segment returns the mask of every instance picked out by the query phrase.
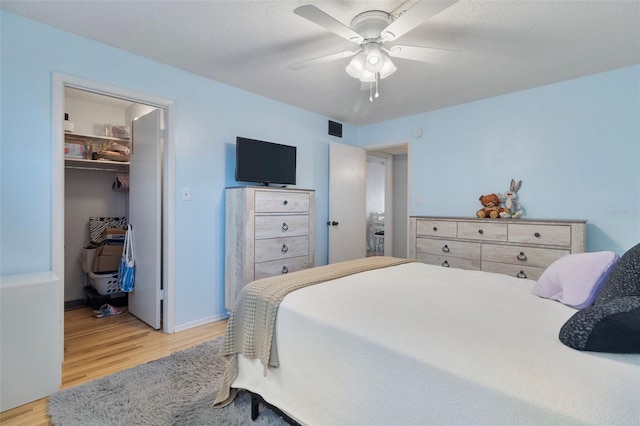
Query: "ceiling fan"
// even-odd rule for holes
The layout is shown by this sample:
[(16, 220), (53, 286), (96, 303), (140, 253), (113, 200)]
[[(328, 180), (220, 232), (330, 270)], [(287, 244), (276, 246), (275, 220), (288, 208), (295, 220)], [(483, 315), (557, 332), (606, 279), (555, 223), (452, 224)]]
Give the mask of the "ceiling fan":
[[(358, 45), (357, 49), (337, 53), (289, 65), (288, 69), (297, 70), (345, 58), (353, 57), (345, 69), (348, 74), (364, 83), (369, 83), (370, 101), (379, 96), (378, 91), (378, 82), (394, 73), (397, 69), (390, 57), (439, 64), (446, 64), (456, 59), (461, 52), (456, 50), (400, 45), (385, 47), (385, 43), (394, 41), (435, 15), (441, 12), (459, 0), (441, 1), (409, 0), (390, 13), (378, 10), (371, 10), (360, 13), (352, 19), (349, 27), (312, 5), (304, 5), (295, 9), (294, 13)], [(375, 95), (372, 93), (375, 83)]]

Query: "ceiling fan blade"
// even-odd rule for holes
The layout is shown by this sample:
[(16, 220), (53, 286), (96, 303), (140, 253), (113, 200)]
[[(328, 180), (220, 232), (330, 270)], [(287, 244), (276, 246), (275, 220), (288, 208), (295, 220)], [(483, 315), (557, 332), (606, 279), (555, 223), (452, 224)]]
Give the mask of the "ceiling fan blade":
[(424, 22), (457, 2), (459, 0), (437, 1), (437, 2), (422, 0), (413, 5), (382, 31), (381, 36), (385, 41), (392, 41), (402, 36)]
[(352, 57), (362, 49), (358, 49), (354, 51), (345, 51), (321, 57), (297, 63), (289, 65), (286, 67), (292, 70), (298, 70), (312, 66), (321, 64), (344, 58)]
[(444, 65), (454, 62), (460, 55), (462, 51), (425, 47), (421, 47), (397, 45), (385, 50), (392, 57), (401, 58), (405, 59), (437, 64)]
[(294, 10), (294, 13), (350, 41), (358, 43), (363, 41), (364, 38), (347, 26), (338, 21), (334, 18), (312, 5), (305, 5), (299, 7)]

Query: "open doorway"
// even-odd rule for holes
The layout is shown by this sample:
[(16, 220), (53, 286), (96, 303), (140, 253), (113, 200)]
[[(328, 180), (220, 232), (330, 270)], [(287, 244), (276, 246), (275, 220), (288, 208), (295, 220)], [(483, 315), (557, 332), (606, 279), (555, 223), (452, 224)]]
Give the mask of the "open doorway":
[[(390, 255), (389, 250), (385, 250), (385, 218), (388, 209), (385, 202), (387, 198), (386, 184), (387, 170), (387, 162), (392, 160), (392, 156), (387, 154), (379, 153), (372, 154), (367, 152), (366, 177), (366, 206), (367, 228), (367, 257), (374, 256)], [(389, 229), (386, 234), (389, 235)]]
[[(52, 169), (54, 186), (52, 215), (54, 232), (52, 240), (53, 269), (63, 282), (61, 300), (63, 309), (66, 302), (77, 300), (78, 294), (78, 268), (66, 266), (69, 261), (74, 262), (75, 253), (70, 253), (71, 260), (67, 259), (68, 243), (65, 230), (68, 221), (65, 194), (68, 181), (65, 175), (69, 172), (73, 174), (94, 172), (94, 175), (83, 175), (87, 181), (96, 181), (102, 184), (108, 183), (109, 191), (115, 183), (114, 176), (126, 166), (110, 163), (98, 164), (88, 159), (85, 165), (78, 161), (72, 162), (74, 168), (69, 168), (64, 154), (65, 140), (64, 126), (70, 127), (63, 122), (68, 97), (72, 104), (99, 100), (110, 108), (126, 106), (125, 124), (137, 117), (155, 116), (155, 122), (163, 121), (164, 132), (157, 124), (157, 135), (162, 141), (156, 155), (156, 173), (151, 179), (157, 190), (157, 202), (155, 207), (160, 218), (155, 229), (159, 237), (153, 245), (158, 254), (157, 273), (159, 284), (157, 294), (153, 303), (158, 305), (158, 321), (156, 326), (140, 316), (136, 315), (154, 327), (170, 333), (174, 331), (174, 307), (173, 300), (175, 229), (173, 225), (174, 211), (174, 171), (171, 166), (174, 162), (174, 153), (172, 131), (175, 113), (173, 102), (104, 85), (70, 76), (54, 73), (53, 118), (53, 158)], [(91, 136), (99, 136), (108, 120), (99, 125), (93, 124), (89, 127), (81, 127), (81, 116), (88, 108), (75, 108), (76, 116), (70, 114), (68, 121), (74, 121), (74, 133), (87, 133)], [(126, 197), (118, 199), (111, 196), (106, 214), (118, 217), (123, 211), (130, 213), (134, 203)], [(61, 340), (64, 340), (64, 324), (61, 324)], [(85, 218), (79, 218), (80, 226), (85, 227)], [(67, 283), (77, 287), (69, 291)], [(95, 109), (106, 112), (104, 105)], [(76, 175), (76, 184), (83, 186)], [(154, 114), (144, 114), (150, 110), (155, 110)], [(133, 155), (131, 168), (142, 168), (133, 165)], [(83, 292), (84, 280), (79, 291)], [(130, 132), (135, 133), (135, 125)]]
[(366, 213), (367, 221), (367, 256), (385, 255), (406, 258), (407, 254), (408, 208), (408, 143), (399, 144), (367, 150), (367, 168), (366, 201), (367, 209)]

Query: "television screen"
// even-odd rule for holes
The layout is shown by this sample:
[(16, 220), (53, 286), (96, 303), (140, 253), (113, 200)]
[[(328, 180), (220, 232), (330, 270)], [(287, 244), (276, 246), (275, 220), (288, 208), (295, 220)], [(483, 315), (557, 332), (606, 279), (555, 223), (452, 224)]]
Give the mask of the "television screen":
[(296, 154), (297, 148), (292, 146), (257, 140), (240, 137), (236, 138), (236, 164), (235, 177), (236, 181), (260, 183), (264, 185), (275, 184), (296, 184)]

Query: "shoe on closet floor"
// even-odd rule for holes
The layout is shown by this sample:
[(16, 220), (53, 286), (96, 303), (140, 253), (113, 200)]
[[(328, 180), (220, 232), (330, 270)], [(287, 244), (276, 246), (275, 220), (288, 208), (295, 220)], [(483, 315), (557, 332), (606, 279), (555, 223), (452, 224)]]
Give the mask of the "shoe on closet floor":
[(125, 312), (125, 308), (115, 307), (108, 304), (104, 304), (97, 310), (93, 310), (93, 316), (97, 318), (119, 315)]

